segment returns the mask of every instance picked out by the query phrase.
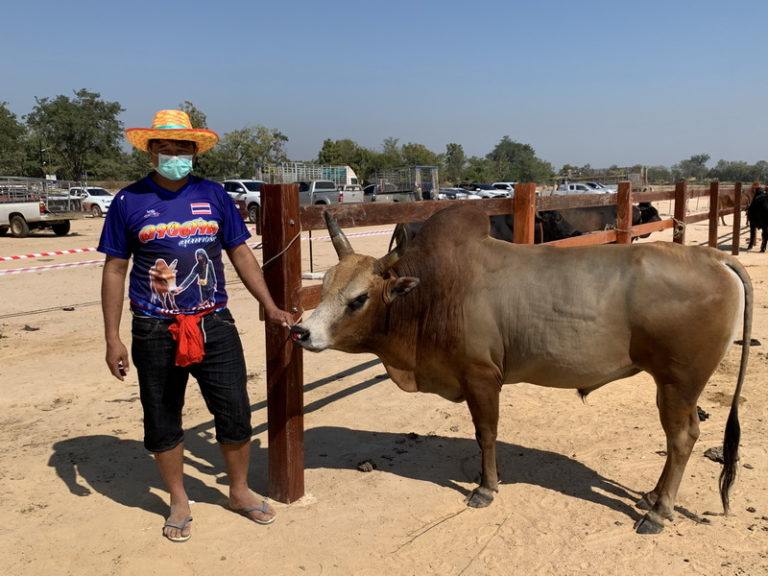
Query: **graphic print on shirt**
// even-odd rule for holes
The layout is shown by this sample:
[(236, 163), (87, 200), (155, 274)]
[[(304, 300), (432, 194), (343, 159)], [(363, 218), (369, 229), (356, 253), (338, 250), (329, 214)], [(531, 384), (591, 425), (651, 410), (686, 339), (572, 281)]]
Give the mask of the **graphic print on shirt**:
[(195, 251), (196, 262), (187, 276), (178, 287), (174, 293), (178, 294), (184, 291), (194, 283), (196, 283), (198, 288), (199, 300), (197, 307), (202, 309), (210, 307), (215, 305), (215, 294), (217, 286), (217, 279), (213, 264), (205, 249), (200, 248)]
[[(157, 258), (154, 264), (149, 271), (150, 279), (151, 303), (158, 307), (157, 311), (164, 314), (175, 314), (181, 312), (195, 312), (211, 308), (216, 306), (217, 276), (213, 259), (202, 245), (209, 247), (214, 245), (218, 246), (217, 237), (219, 226), (217, 221), (200, 218), (199, 214), (211, 213), (210, 202), (190, 203), (189, 208), (196, 218), (184, 221), (154, 222), (143, 226), (137, 235), (143, 244), (163, 243), (164, 250), (174, 252), (175, 259), (169, 265), (164, 258)], [(185, 293), (194, 284), (199, 288)], [(185, 279), (177, 285), (177, 276)]]
[(149, 270), (149, 282), (151, 293), (151, 302), (158, 305), (167, 310), (178, 310), (175, 300), (175, 296), (177, 288), (176, 283), (176, 266), (178, 261), (174, 259), (170, 266), (163, 258), (158, 258), (153, 266)]

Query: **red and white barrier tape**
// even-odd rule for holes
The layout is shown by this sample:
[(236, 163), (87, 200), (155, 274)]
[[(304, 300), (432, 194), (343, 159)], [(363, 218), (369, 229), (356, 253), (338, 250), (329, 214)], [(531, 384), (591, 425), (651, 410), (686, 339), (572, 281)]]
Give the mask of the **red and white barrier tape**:
[(11, 256), (0, 257), (0, 261), (7, 261), (53, 256), (78, 253), (91, 252), (98, 250), (94, 247), (93, 247), (91, 248), (86, 248), (66, 250), (47, 252), (34, 254), (30, 254)]
[[(363, 232), (355, 233), (345, 233), (346, 238), (356, 237), (360, 237), (380, 235), (391, 235), (393, 230), (386, 230), (382, 231)], [(330, 240), (330, 236), (325, 235), (323, 236), (307, 237), (303, 237), (302, 240), (309, 240), (313, 241), (318, 240)]]
[(93, 260), (67, 263), (38, 266), (20, 268), (4, 270), (0, 270), (0, 276), (5, 275), (16, 274), (28, 272), (34, 272), (54, 269), (74, 267), (85, 266), (104, 263), (104, 259), (99, 259), (97, 260)]
[[(56, 269), (85, 266), (103, 263), (104, 259), (76, 262), (27, 267), (4, 270), (0, 270), (0, 276), (7, 275)], [(0, 257), (0, 261), (11, 261), (24, 259), (80, 253), (96, 251), (98, 248), (84, 248), (78, 249), (66, 250), (4, 257)], [(391, 234), (391, 231), (378, 231), (374, 232), (350, 233), (346, 237), (358, 237)], [(330, 240), (329, 235), (314, 237), (303, 237), (302, 240)], [(261, 248), (262, 242), (248, 244), (249, 247)]]

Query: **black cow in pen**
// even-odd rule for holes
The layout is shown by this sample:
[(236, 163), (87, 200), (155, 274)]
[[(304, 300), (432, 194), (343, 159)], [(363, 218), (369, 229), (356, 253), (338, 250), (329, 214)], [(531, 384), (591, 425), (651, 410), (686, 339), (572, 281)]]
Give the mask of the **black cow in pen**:
[(765, 252), (768, 241), (768, 196), (763, 188), (757, 188), (754, 196), (747, 210), (747, 217), (750, 228), (750, 235), (747, 250), (750, 250), (755, 245), (757, 228), (760, 228), (762, 236), (760, 252)]
[[(559, 240), (592, 232), (617, 228), (617, 205), (609, 205), (536, 212), (533, 243), (538, 244)], [(512, 242), (514, 235), (514, 217), (510, 215), (489, 215), (491, 237)], [(397, 224), (390, 242), (390, 250), (396, 245), (400, 245), (413, 239), (423, 225), (422, 221), (417, 223)], [(641, 203), (633, 206), (632, 223), (636, 225), (661, 220), (657, 209), (649, 203)], [(649, 233), (640, 237), (648, 237)]]

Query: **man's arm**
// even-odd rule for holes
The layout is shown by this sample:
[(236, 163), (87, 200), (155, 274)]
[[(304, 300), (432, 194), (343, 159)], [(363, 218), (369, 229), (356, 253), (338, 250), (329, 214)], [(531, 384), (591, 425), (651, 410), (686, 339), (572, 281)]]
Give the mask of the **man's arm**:
[(129, 354), (120, 337), (120, 323), (122, 314), (125, 289), (125, 283), (129, 260), (107, 255), (105, 262), (102, 277), (101, 294), (106, 346), (106, 362), (112, 375), (122, 381), (129, 370)]
[(227, 250), (228, 255), (239, 276), (248, 290), (263, 306), (266, 316), (270, 321), (282, 324), (287, 327), (293, 325), (294, 321), (291, 314), (277, 307), (267, 287), (261, 268), (251, 250), (246, 243), (242, 243)]

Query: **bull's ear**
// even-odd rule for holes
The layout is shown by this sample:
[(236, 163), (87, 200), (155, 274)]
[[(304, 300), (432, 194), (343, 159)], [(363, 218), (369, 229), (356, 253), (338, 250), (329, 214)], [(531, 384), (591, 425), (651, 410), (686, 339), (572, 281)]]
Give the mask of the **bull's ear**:
[(420, 282), (420, 279), (416, 277), (400, 277), (389, 280), (386, 284), (384, 297), (387, 304), (389, 303), (398, 297), (406, 294), (418, 286)]

